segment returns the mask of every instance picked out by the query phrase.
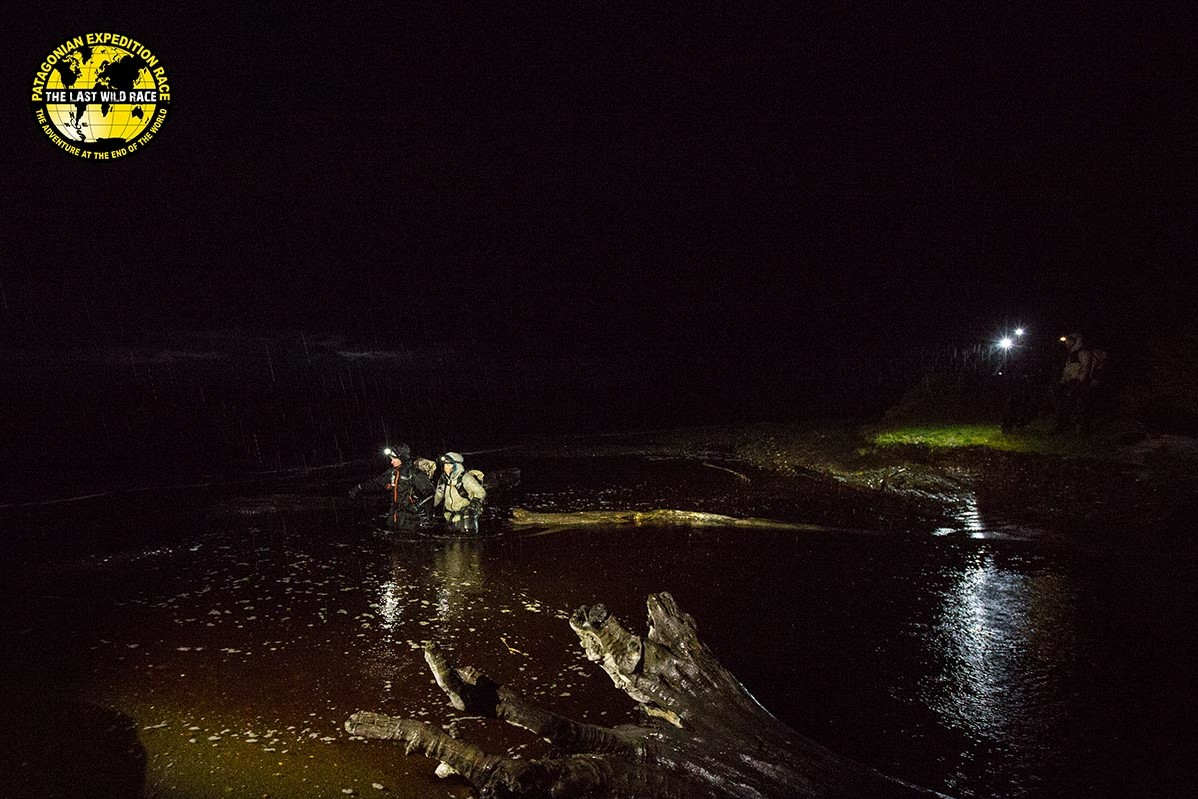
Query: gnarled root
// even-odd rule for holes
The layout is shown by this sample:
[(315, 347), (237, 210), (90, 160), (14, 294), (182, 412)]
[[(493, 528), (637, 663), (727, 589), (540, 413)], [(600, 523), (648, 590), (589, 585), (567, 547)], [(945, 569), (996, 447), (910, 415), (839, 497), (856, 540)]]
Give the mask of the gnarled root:
[(504, 720), (548, 740), (558, 754), (538, 761), (491, 755), (455, 739), (433, 725), (366, 712), (355, 713), (344, 725), (349, 732), (366, 737), (402, 741), (407, 753), (420, 752), (462, 775), (484, 796), (622, 797), (693, 797), (697, 799), (795, 797), (930, 797), (936, 794), (895, 781), (804, 738), (770, 715), (716, 659), (699, 639), (693, 618), (682, 612), (668, 593), (648, 597), (649, 631), (645, 638), (628, 632), (602, 605), (577, 610), (569, 621), (590, 659), (599, 663), (619, 688), (640, 704), (649, 717), (644, 725), (609, 728), (576, 722), (533, 705), (472, 667), (456, 668), (436, 645), (427, 646), (424, 654), (435, 679), (457, 710)]

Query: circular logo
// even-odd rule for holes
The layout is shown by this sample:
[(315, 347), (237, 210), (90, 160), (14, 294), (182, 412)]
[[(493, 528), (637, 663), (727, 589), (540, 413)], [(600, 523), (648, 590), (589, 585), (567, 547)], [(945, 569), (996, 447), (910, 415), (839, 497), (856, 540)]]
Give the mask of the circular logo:
[(70, 155), (88, 160), (113, 160), (137, 151), (158, 134), (168, 114), (170, 99), (170, 90), (167, 72), (157, 57), (141, 42), (126, 36), (110, 33), (88, 33), (67, 40), (53, 49), (38, 67), (32, 86), (32, 103), (36, 123), (54, 145)]

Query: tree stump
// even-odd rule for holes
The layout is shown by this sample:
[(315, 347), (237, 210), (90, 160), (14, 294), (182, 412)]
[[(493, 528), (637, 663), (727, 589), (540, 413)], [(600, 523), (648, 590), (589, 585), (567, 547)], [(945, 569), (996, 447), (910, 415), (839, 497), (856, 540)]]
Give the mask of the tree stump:
[(438, 773), (457, 772), (484, 797), (514, 796), (624, 798), (676, 797), (689, 799), (803, 797), (852, 797), (878, 799), (942, 796), (896, 780), (831, 751), (792, 730), (764, 709), (699, 640), (694, 620), (680, 610), (668, 592), (648, 597), (649, 629), (645, 637), (631, 634), (601, 605), (576, 610), (570, 621), (590, 660), (599, 663), (618, 687), (639, 704), (646, 715), (644, 724), (610, 728), (576, 722), (526, 702), (472, 667), (456, 668), (436, 645), (425, 646), (425, 658), (437, 682), (458, 711), (502, 719), (546, 739), (556, 750), (552, 758), (526, 760), (488, 754), (430, 724), (359, 711), (344, 724), (351, 734), (403, 742), (407, 754), (418, 752), (441, 762)]

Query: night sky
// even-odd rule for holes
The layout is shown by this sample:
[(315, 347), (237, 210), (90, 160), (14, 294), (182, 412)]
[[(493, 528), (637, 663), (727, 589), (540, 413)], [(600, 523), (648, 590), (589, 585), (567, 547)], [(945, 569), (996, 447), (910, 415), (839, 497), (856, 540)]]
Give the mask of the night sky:
[[(1186, 318), (1196, 242), (1194, 22), (1153, 5), (1096, 11), (1090, 4), (944, 4), (936, 10), (837, 4), (825, 9), (612, 12), (542, 6), (513, 9), (355, 4), (350, 11), (205, 3), (190, 11), (130, 11), (130, 4), (5, 11), (4, 82), (10, 108), (4, 175), (3, 331), (15, 345), (121, 340), (185, 329), (339, 331), (385, 342), (470, 340), (522, 352), (754, 358), (766, 363), (886, 345), (897, 337), (926, 341), (984, 334), (1007, 321), (1086, 328), (1111, 338), (1138, 334), (1165, 318)], [(85, 31), (128, 33), (152, 48), (172, 76), (172, 116), (157, 138), (135, 157), (107, 164), (86, 163), (57, 152), (33, 123), (25, 100), (38, 63), (57, 43)]]

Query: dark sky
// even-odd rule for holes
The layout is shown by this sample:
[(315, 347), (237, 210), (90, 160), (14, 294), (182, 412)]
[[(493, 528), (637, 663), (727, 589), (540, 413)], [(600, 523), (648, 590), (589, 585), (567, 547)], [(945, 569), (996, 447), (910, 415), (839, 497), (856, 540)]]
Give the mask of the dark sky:
[[(3, 330), (19, 341), (98, 339), (185, 328), (299, 328), (436, 338), (461, 325), (474, 338), (536, 351), (765, 353), (829, 352), (902, 334), (927, 339), (976, 334), (1006, 320), (1117, 331), (1187, 311), (1195, 248), (1196, 86), (1193, 20), (1152, 5), (1100, 10), (1089, 4), (941, 4), (938, 10), (836, 3), (824, 10), (639, 11), (634, 14), (540, 6), (520, 9), (356, 4), (349, 10), (310, 6), (205, 3), (190, 10), (132, 12), (130, 4), (6, 10), (3, 78), (11, 112), (4, 158)], [(125, 32), (151, 47), (172, 75), (172, 115), (156, 140), (134, 157), (108, 164), (84, 163), (55, 150), (33, 123), (25, 99), (38, 63), (61, 40), (91, 30)]]

